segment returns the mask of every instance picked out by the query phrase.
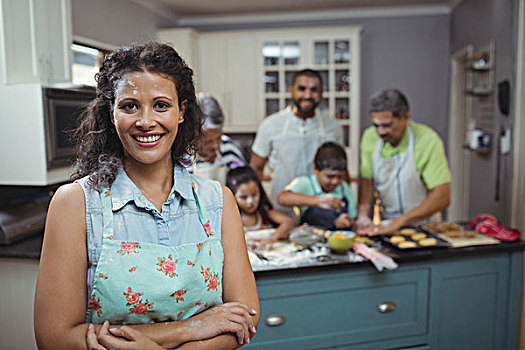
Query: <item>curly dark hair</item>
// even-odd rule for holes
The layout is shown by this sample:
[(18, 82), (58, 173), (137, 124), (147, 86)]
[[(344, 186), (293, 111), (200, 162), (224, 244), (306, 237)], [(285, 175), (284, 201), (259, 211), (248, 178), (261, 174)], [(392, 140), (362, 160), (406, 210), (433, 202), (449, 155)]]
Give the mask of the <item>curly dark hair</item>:
[(253, 181), (258, 185), (260, 193), (260, 200), (256, 210), (260, 213), (265, 224), (270, 224), (273, 226), (277, 226), (277, 223), (270, 219), (267, 211), (273, 209), (273, 207), (265, 192), (259, 179), (255, 171), (249, 166), (242, 166), (240, 167), (234, 168), (228, 171), (226, 178), (226, 185), (232, 192), (234, 196), (239, 186)]
[(95, 78), (97, 83), (96, 92), (96, 97), (88, 106), (80, 118), (80, 126), (73, 132), (73, 137), (78, 146), (78, 151), (72, 180), (89, 175), (89, 184), (92, 188), (99, 189), (103, 186), (111, 185), (123, 163), (123, 146), (111, 121), (111, 114), (115, 101), (115, 92), (119, 83), (124, 76), (133, 72), (145, 72), (158, 74), (174, 82), (178, 95), (180, 108), (183, 101), (187, 101), (184, 121), (179, 127), (172, 149), (172, 156), (174, 164), (185, 165), (190, 162), (190, 156), (195, 154), (199, 140), (202, 134), (203, 115), (197, 103), (192, 70), (171, 46), (156, 42), (148, 42), (139, 44), (134, 44), (130, 47), (123, 47), (105, 56), (102, 62), (101, 67)]

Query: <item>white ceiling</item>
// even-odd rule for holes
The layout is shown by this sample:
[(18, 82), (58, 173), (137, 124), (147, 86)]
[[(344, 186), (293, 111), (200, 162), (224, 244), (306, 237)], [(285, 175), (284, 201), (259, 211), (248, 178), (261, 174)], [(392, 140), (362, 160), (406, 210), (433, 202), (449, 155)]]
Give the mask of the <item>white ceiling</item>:
[(367, 8), (369, 9), (378, 8), (436, 6), (443, 6), (454, 7), (460, 0), (266, 0), (262, 1), (258, 0), (131, 0), (142, 5), (159, 14), (173, 18), (181, 18), (207, 16), (220, 16), (245, 15), (294, 12), (316, 11), (321, 10), (347, 10)]

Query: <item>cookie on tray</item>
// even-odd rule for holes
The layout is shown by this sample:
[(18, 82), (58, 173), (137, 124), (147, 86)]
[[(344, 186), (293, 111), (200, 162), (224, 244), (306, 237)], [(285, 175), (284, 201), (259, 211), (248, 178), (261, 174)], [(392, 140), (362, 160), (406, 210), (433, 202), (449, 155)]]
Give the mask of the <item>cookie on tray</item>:
[(415, 242), (411, 241), (404, 241), (398, 244), (398, 246), (399, 248), (404, 249), (410, 248), (414, 248), (418, 245)]
[(419, 245), (427, 247), (428, 246), (433, 246), (437, 244), (437, 239), (435, 238), (426, 238), (419, 241), (418, 242)]
[(407, 235), (409, 236), (417, 233), (417, 231), (415, 229), (411, 228), (403, 228), (405, 229), (401, 229), (400, 232), (401, 235)]
[(397, 235), (390, 237), (390, 242), (394, 244), (398, 244), (406, 240), (405, 237)]
[(427, 235), (424, 233), (416, 233), (411, 236), (411, 238), (412, 240), (417, 241), (427, 238)]

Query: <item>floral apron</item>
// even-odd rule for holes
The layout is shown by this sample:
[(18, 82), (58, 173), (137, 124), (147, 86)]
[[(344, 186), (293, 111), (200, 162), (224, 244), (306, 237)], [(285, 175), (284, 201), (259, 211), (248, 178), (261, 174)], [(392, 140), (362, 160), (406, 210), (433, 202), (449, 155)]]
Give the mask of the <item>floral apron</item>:
[(96, 271), (92, 294), (89, 303), (86, 322), (100, 324), (107, 320), (112, 324), (142, 324), (186, 319), (215, 305), (222, 303), (222, 284), (223, 251), (220, 240), (214, 237), (209, 217), (204, 207), (200, 205), (195, 186), (192, 180), (193, 193), (196, 201), (199, 218), (208, 237), (200, 243), (185, 244), (175, 247), (169, 247), (157, 244), (128, 241), (113, 241), (113, 216), (110, 192), (109, 188), (102, 189), (101, 196), (103, 211), (103, 237), (101, 253)]

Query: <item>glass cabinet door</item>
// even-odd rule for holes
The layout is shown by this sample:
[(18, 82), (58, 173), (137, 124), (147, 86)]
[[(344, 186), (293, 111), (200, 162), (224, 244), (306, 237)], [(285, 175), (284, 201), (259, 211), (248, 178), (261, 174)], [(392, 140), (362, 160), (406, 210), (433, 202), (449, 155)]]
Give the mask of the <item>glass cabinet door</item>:
[(294, 75), (298, 71), (309, 68), (319, 73), (322, 79), (323, 96), (317, 108), (317, 113), (335, 119), (341, 126), (343, 133), (343, 143), (349, 159), (349, 169), (351, 176), (358, 177), (360, 125), (359, 107), (360, 95), (359, 87), (360, 73), (360, 35), (361, 29), (357, 27), (328, 27), (324, 28), (308, 28), (280, 30), (272, 30), (265, 34), (261, 34), (260, 44), (262, 49), (262, 81), (260, 86), (263, 92), (263, 102), (261, 106), (261, 115), (268, 116), (294, 103), (287, 87), (292, 85)]
[(327, 41), (321, 41), (319, 42), (315, 42), (314, 45), (314, 64), (317, 65), (324, 65), (328, 64), (330, 60), (329, 57), (329, 42)]
[(352, 69), (352, 43), (349, 36), (338, 34), (339, 38), (328, 34), (325, 38), (306, 38), (270, 40), (262, 42), (262, 53), (264, 64), (264, 95), (265, 117), (278, 111), (293, 103), (288, 88), (292, 84), (294, 74), (301, 69), (308, 68), (315, 70), (322, 76), (323, 99), (318, 107), (320, 113), (326, 114), (330, 117), (339, 121), (344, 131), (344, 143), (348, 146), (350, 142), (350, 123), (354, 116), (351, 115)]
[(264, 59), (264, 65), (267, 66), (278, 66), (279, 64), (280, 52), (280, 46), (278, 42), (268, 42), (270, 43), (265, 43), (264, 48), (263, 46), (262, 52)]
[(352, 83), (351, 70), (351, 42), (347, 39), (337, 39), (328, 38), (314, 40), (312, 43), (313, 68), (319, 72), (323, 80), (323, 93), (324, 97), (322, 102), (318, 107), (321, 113), (326, 113), (332, 118), (337, 119), (342, 126), (344, 131), (344, 142), (347, 147), (350, 143), (350, 120), (351, 102), (350, 95)]
[(282, 53), (283, 52), (284, 65), (296, 65), (299, 63), (300, 53), (300, 47), (298, 42), (284, 42)]
[(285, 40), (277, 41), (263, 42), (262, 53), (264, 62), (265, 106), (265, 116), (272, 114), (284, 108), (291, 103), (288, 86), (292, 85), (293, 77), (299, 66), (304, 64), (302, 54), (300, 42), (296, 40)]
[(350, 48), (349, 41), (347, 40), (336, 40), (334, 43), (334, 51), (333, 62), (337, 64), (349, 64), (350, 62)]

